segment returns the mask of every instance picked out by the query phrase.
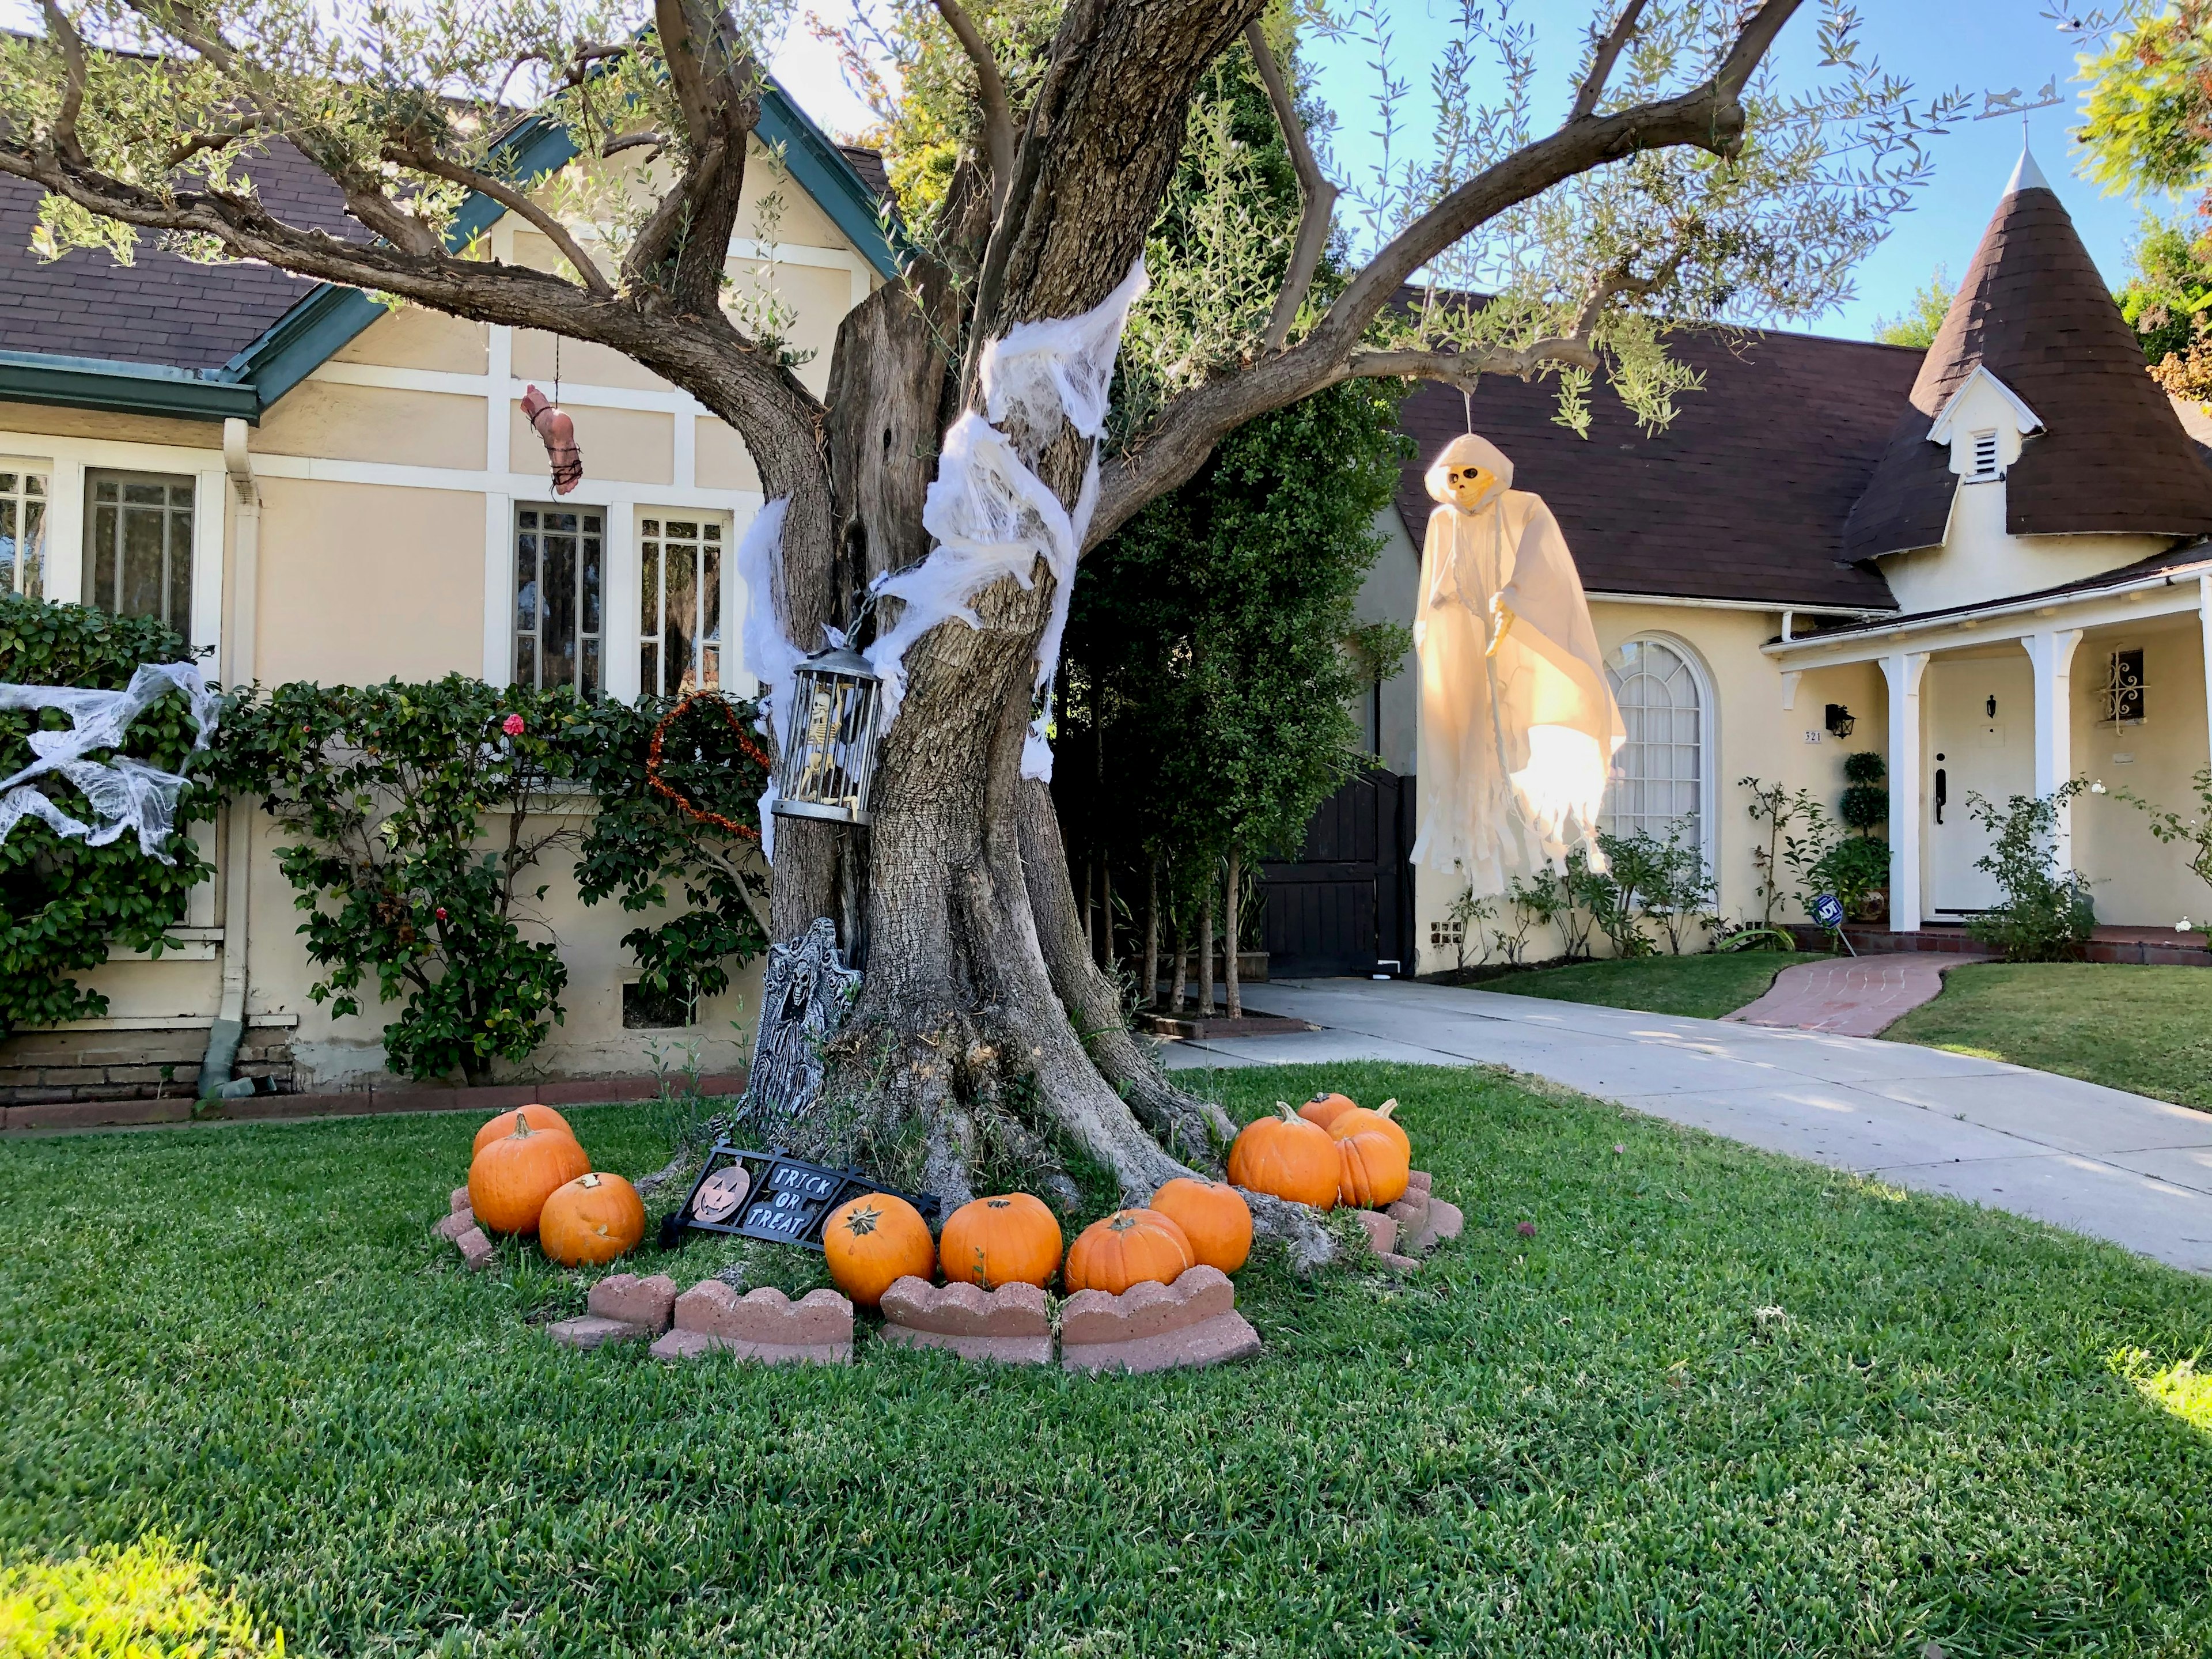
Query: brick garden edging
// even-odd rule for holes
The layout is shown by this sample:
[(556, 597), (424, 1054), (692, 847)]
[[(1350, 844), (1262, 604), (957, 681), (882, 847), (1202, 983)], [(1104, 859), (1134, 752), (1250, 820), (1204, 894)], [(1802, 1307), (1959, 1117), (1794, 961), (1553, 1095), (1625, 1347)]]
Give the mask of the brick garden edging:
[[(939, 1349), (970, 1361), (1049, 1365), (1057, 1343), (1060, 1364), (1070, 1372), (1139, 1374), (1233, 1362), (1261, 1352), (1259, 1333), (1235, 1309), (1234, 1283), (1219, 1269), (1199, 1265), (1169, 1284), (1144, 1283), (1117, 1295), (1094, 1290), (1078, 1291), (1063, 1301), (1055, 1334), (1048, 1294), (1036, 1286), (1018, 1283), (991, 1291), (959, 1281), (939, 1286), (912, 1275), (897, 1279), (883, 1297), (879, 1340), (890, 1347)], [(794, 1301), (771, 1286), (743, 1292), (717, 1279), (704, 1279), (679, 1294), (672, 1278), (620, 1273), (599, 1280), (588, 1292), (586, 1314), (548, 1327), (556, 1345), (585, 1352), (622, 1342), (651, 1340), (653, 1357), (675, 1362), (725, 1352), (766, 1364), (851, 1364), (855, 1329), (854, 1304), (835, 1290), (817, 1289)], [(1433, 1197), (1430, 1174), (1416, 1170), (1403, 1197), (1383, 1212), (1353, 1211), (1375, 1257), (1395, 1273), (1414, 1271), (1437, 1243), (1460, 1236), (1464, 1218), (1457, 1206)], [(449, 1212), (433, 1231), (455, 1245), (471, 1271), (490, 1265), (495, 1249), (472, 1215), (465, 1186), (451, 1192)]]

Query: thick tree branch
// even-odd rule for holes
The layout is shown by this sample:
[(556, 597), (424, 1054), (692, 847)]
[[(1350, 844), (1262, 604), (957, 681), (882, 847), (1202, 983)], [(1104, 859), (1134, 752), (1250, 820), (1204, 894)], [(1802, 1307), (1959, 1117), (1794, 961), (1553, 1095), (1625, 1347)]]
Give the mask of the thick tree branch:
[(50, 139), (58, 155), (71, 161), (81, 162), (85, 159), (76, 134), (89, 70), (82, 40), (56, 0), (42, 0), (42, 10), (63, 57), (65, 80), (62, 100), (53, 123)]
[(532, 199), (524, 191), (491, 176), (428, 153), (395, 143), (385, 145), (382, 153), (386, 160), (421, 173), (456, 183), (479, 192), (527, 222), (547, 237), (576, 271), (583, 287), (596, 299), (613, 298), (614, 289), (597, 264), (556, 216)]
[(1569, 118), (1571, 123), (1593, 114), (1620, 56), (1636, 32), (1646, 0), (1629, 0), (1613, 28), (1600, 44), (1594, 56), (1592, 66), (1579, 89)]
[(1338, 189), (1323, 176), (1290, 91), (1258, 21), (1246, 25), (1244, 37), (1290, 151), (1300, 188), (1302, 208), (1291, 256), (1262, 339), (1266, 350), (1280, 349), (1307, 295), (1327, 241)]
[(969, 58), (976, 71), (991, 179), (991, 204), (994, 217), (1003, 207), (1014, 169), (1014, 135), (1012, 114), (1005, 82), (989, 45), (958, 0), (935, 0), (936, 7)]
[[(1221, 437), (1238, 426), (1349, 378), (1369, 325), (1419, 270), (1477, 228), (1521, 203), (1606, 162), (1639, 152), (1689, 144), (1725, 157), (1741, 147), (1745, 115), (1740, 94), (1801, 0), (1761, 0), (1711, 77), (1683, 94), (1601, 115), (1589, 114), (1519, 149), (1463, 183), (1401, 233), (1356, 276), (1309, 335), (1294, 346), (1198, 386), (1176, 398), (1135, 446), (1105, 469), (1085, 547), (1098, 545), (1150, 501), (1191, 478)], [(1628, 289), (1614, 288), (1585, 303), (1600, 307)]]
[(201, 155), (224, 149), (264, 130), (264, 124), (258, 117), (248, 117), (228, 129), (196, 134), (173, 148), (164, 160), (165, 171), (173, 173), (189, 161)]

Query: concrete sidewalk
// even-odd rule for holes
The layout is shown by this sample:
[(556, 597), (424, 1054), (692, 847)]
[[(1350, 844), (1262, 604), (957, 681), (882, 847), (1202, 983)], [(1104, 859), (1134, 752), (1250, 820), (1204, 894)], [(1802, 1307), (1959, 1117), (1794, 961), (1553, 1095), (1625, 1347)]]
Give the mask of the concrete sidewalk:
[(1253, 988), (1252, 1001), (1267, 1012), (1307, 1019), (1323, 1029), (1305, 1034), (1170, 1044), (1163, 1058), (1172, 1069), (1367, 1060), (1431, 1065), (1496, 1064), (1762, 1148), (2002, 1208), (2096, 1237), (2192, 1272), (2212, 1273), (2212, 1115), (2023, 1067), (1873, 1039), (1673, 1017), (1409, 982), (1279, 981)]

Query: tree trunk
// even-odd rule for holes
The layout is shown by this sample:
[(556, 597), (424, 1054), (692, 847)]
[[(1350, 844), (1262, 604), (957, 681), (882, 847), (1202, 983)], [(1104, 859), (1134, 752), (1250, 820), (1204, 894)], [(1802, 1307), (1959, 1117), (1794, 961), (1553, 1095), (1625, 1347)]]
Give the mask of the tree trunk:
[(1200, 1018), (1212, 1018), (1214, 1006), (1215, 965), (1214, 927), (1216, 889), (1212, 878), (1218, 875), (1218, 870), (1208, 872), (1208, 878), (1203, 883), (1198, 939), (1198, 1012)]
[(1158, 1001), (1160, 856), (1155, 849), (1150, 862), (1146, 929), (1144, 938), (1144, 964), (1140, 1006), (1149, 1008), (1157, 1006)]
[(1237, 851), (1232, 847), (1227, 854), (1224, 891), (1224, 960), (1227, 1016), (1233, 1020), (1242, 1017), (1241, 986), (1238, 957), (1238, 944), (1240, 917), (1240, 861)]
[(1098, 964), (1110, 981), (1114, 976), (1115, 967), (1115, 927), (1110, 848), (1102, 844), (1098, 857), (1100, 922), (1097, 955)]
[(1188, 921), (1179, 918), (1176, 924), (1176, 943), (1172, 963), (1169, 1008), (1170, 1013), (1181, 1013), (1186, 1006), (1189, 969), (1189, 931)]

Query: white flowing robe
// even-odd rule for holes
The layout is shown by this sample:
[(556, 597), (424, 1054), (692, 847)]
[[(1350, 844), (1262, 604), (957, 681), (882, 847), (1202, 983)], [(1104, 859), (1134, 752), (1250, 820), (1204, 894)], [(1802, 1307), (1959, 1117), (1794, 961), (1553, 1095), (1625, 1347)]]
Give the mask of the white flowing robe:
[[(1504, 892), (1510, 875), (1560, 863), (1575, 845), (1587, 845), (1593, 863), (1600, 862), (1593, 841), (1613, 757), (1626, 738), (1579, 577), (1556, 520), (1539, 496), (1510, 489), (1512, 464), (1488, 441), (1471, 434), (1453, 440), (1425, 475), (1430, 495), (1440, 503), (1428, 521), (1413, 635), (1422, 676), (1419, 769), (1421, 808), (1413, 862), (1464, 878), (1480, 897)], [(1454, 504), (1445, 475), (1454, 466), (1480, 465), (1498, 480), (1469, 513)], [(1514, 617), (1495, 653), (1489, 651), (1500, 605)]]

